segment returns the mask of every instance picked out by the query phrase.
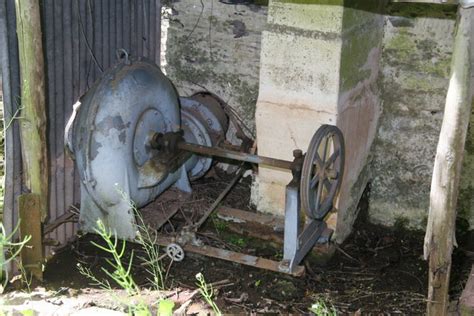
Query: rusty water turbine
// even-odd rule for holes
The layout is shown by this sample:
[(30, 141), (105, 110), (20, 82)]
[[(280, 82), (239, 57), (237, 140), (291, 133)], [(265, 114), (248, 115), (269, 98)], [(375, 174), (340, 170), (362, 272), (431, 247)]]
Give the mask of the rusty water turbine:
[[(307, 153), (303, 155), (302, 150), (295, 150), (293, 162), (229, 150), (217, 146), (224, 140), (228, 125), (228, 118), (220, 105), (211, 102), (203, 103), (201, 98), (179, 98), (172, 84), (154, 63), (143, 58), (130, 61), (126, 55), (124, 60), (105, 72), (101, 79), (76, 103), (65, 133), (67, 147), (73, 155), (81, 180), (81, 199), (80, 222), (82, 231), (93, 232), (99, 219), (120, 238), (134, 240), (137, 230), (135, 218), (131, 202), (138, 208), (149, 203), (171, 186), (187, 192), (191, 192), (190, 181), (204, 175), (210, 169), (213, 156), (292, 170), (293, 179), (286, 187), (286, 197), (284, 233), (284, 259), (274, 265), (271, 260), (265, 260), (246, 255), (233, 254), (217, 249), (207, 249), (207, 254), (229, 260), (230, 256), (241, 263), (293, 274), (300, 270), (297, 266), (321, 236), (326, 227), (324, 219), (333, 208), (333, 204), (342, 180), (344, 164), (344, 142), (342, 134), (336, 126), (324, 125), (317, 130), (310, 143)], [(196, 231), (210, 214), (210, 209), (192, 228)], [(305, 212), (307, 220), (302, 224), (301, 210)], [(195, 249), (197, 253), (203, 249)]]

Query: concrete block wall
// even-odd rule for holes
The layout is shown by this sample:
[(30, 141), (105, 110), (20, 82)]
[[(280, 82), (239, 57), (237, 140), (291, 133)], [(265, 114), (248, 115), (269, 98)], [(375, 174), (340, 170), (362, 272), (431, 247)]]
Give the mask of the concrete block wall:
[[(383, 85), (383, 112), (374, 150), (375, 154), (372, 169), (372, 181), (369, 205), (369, 219), (373, 222), (390, 226), (398, 222), (413, 228), (425, 229), (429, 206), (429, 195), (433, 165), (442, 121), (449, 76), (456, 8), (452, 6), (393, 4), (388, 7), (384, 32), (382, 59)], [(470, 227), (474, 228), (474, 150), (472, 122), (466, 148), (458, 209), (458, 213)]]
[[(263, 33), (261, 59), (260, 85), (256, 116), (258, 149), (260, 154), (283, 159), (292, 159), (292, 149), (299, 148), (305, 151), (314, 132), (323, 124), (330, 124), (339, 126), (346, 137), (346, 171), (338, 204), (337, 237), (341, 242), (349, 233), (356, 214), (356, 206), (367, 180), (364, 168), (375, 133), (379, 112), (379, 90), (377, 83), (383, 26), (380, 4), (376, 1), (367, 1), (361, 4), (356, 1), (277, 1), (270, 1), (267, 30)], [(269, 167), (261, 166), (252, 193), (258, 210), (282, 215), (284, 211), (284, 188), (291, 178), (290, 172)]]
[[(342, 28), (343, 6), (335, 5), (303, 4), (279, 1), (270, 1), (269, 8), (267, 29), (262, 36), (260, 83), (256, 115), (258, 153), (262, 155), (283, 159), (292, 160), (292, 149), (300, 148), (305, 151), (314, 132), (324, 123), (336, 124), (340, 57), (341, 41), (339, 33)], [(252, 191), (252, 199), (259, 211), (284, 215), (285, 186), (291, 179), (290, 171), (260, 166)]]
[(338, 241), (344, 240), (350, 233), (354, 222), (358, 214), (357, 206), (370, 176), (369, 172), (370, 154), (377, 130), (381, 109), (380, 62), (382, 45), (384, 18), (382, 14), (383, 8), (383, 1), (369, 1), (345, 1), (344, 17), (343, 42), (341, 56), (340, 85), (338, 105), (339, 112), (337, 126), (342, 130), (345, 137), (346, 153), (345, 174), (339, 198), (336, 236)]
[[(339, 241), (346, 237), (357, 214), (356, 205), (367, 182), (371, 182), (369, 218), (373, 222), (390, 226), (399, 221), (415, 228), (424, 228), (428, 208), (432, 166), (441, 123), (448, 80), (455, 11), (454, 7), (422, 4), (416, 5), (403, 3), (388, 5), (383, 17), (379, 1), (331, 0), (273, 0), (268, 7), (251, 4), (224, 4), (230, 1), (212, 1), (179, 0), (164, 5), (162, 66), (175, 83), (180, 95), (188, 95), (205, 88), (219, 95), (236, 109), (251, 129), (257, 125), (259, 154), (291, 160), (292, 148), (305, 149), (312, 135), (321, 124), (335, 124), (342, 129), (346, 137), (346, 175), (338, 204), (337, 233)], [(284, 189), (291, 177), (288, 172), (262, 167), (252, 189), (252, 198), (261, 211), (283, 215)], [(466, 226), (474, 230), (474, 129), (471, 122), (464, 161), (458, 211)], [(330, 224), (337, 226), (333, 216)]]
[(219, 96), (236, 110), (249, 128), (254, 132), (255, 126), (255, 108), (258, 92), (261, 33), (265, 26), (267, 15), (267, 6), (252, 3), (244, 4), (229, 4), (219, 1), (180, 0), (176, 1), (163, 2), (162, 35), (162, 55), (161, 62), (162, 68), (174, 83), (180, 95), (187, 96), (199, 91), (208, 90)]
[(459, 228), (462, 230), (474, 230), (474, 101), (472, 110), (465, 148), (463, 164), (457, 210), (458, 210)]

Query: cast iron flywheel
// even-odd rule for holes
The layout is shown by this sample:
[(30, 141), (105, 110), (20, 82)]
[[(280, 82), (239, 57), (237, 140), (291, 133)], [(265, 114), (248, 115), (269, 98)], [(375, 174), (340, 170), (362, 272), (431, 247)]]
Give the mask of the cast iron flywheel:
[(336, 126), (328, 125), (322, 125), (313, 136), (311, 140), (303, 163), (302, 170), (300, 193), (301, 197), (302, 207), (308, 217), (318, 220), (323, 220), (326, 215), (333, 209), (334, 200), (341, 185), (344, 171), (345, 148), (343, 136), (341, 132)]

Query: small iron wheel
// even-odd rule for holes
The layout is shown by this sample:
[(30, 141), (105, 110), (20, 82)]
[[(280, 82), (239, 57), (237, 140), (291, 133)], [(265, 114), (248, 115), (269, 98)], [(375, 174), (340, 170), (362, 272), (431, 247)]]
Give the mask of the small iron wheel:
[(184, 252), (184, 250), (179, 245), (174, 243), (171, 243), (166, 246), (166, 253), (170, 258), (173, 261), (179, 262), (183, 260), (185, 255)]
[(300, 192), (302, 207), (308, 217), (318, 220), (323, 220), (326, 215), (332, 210), (334, 201), (341, 184), (343, 176), (345, 155), (344, 146), (344, 139), (342, 133), (337, 127), (329, 125), (322, 125), (316, 132), (312, 138), (310, 143), (303, 163), (301, 179)]

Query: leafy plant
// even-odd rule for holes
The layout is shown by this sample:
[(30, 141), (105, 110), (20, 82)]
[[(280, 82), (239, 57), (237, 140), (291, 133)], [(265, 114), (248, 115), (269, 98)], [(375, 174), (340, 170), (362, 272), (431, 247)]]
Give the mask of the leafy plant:
[[(123, 264), (123, 258), (127, 242), (123, 241), (119, 246), (119, 241), (112, 231), (106, 228), (102, 221), (98, 220), (97, 225), (96, 232), (105, 243), (105, 247), (95, 242), (91, 242), (94, 246), (112, 255), (112, 260), (106, 259), (107, 263), (114, 270), (111, 272), (102, 266), (102, 270), (107, 276), (113, 280), (130, 295), (140, 295), (140, 289), (134, 280), (131, 274), (131, 269), (134, 255), (133, 250), (127, 265)], [(143, 262), (149, 275), (147, 279), (157, 291), (163, 290), (164, 286), (160, 255), (156, 242), (156, 236), (154, 239), (147, 228), (140, 214), (134, 204), (126, 195), (123, 191), (118, 190), (124, 200), (129, 204), (131, 209), (135, 212), (137, 221), (137, 241), (147, 255), (139, 257)], [(97, 278), (90, 269), (79, 264), (78, 269), (80, 273), (91, 280), (93, 285), (99, 286), (104, 289), (112, 290), (111, 283), (107, 280), (102, 280)], [(174, 302), (161, 298), (158, 302), (158, 311), (159, 315), (171, 315)], [(129, 304), (129, 309), (136, 315), (150, 315), (150, 311), (145, 304), (140, 303), (136, 305)]]
[(21, 313), (22, 316), (33, 316), (35, 315), (35, 311), (31, 309), (25, 309), (27, 310), (22, 310)]
[(202, 273), (197, 273), (196, 278), (198, 281), (197, 285), (200, 293), (204, 299), (209, 305), (212, 309), (216, 315), (222, 315), (221, 311), (220, 310), (216, 304), (213, 299), (214, 295), (215, 294), (213, 289), (212, 286), (207, 284), (204, 277)]
[[(139, 259), (143, 261), (143, 264), (147, 267), (146, 270), (148, 274), (147, 280), (152, 284), (156, 291), (160, 291), (165, 289), (165, 287), (161, 262), (162, 257), (159, 253), (159, 247), (157, 246), (156, 237), (151, 234), (135, 204), (127, 195), (124, 191), (119, 188), (117, 189), (123, 200), (127, 202), (129, 206), (135, 214), (137, 229), (136, 240), (146, 254), (146, 256), (140, 256)], [(158, 302), (158, 315), (172, 315), (174, 306), (174, 302), (170, 300), (161, 298)]]
[(96, 286), (98, 286), (103, 289), (108, 290), (112, 290), (112, 288), (108, 280), (101, 280), (96, 277), (90, 269), (90, 268), (82, 266), (79, 262), (77, 266), (79, 273), (85, 277), (92, 281), (91, 285)]
[[(3, 293), (4, 290), (8, 281), (7, 265), (14, 260), (18, 256), (25, 245), (30, 241), (31, 237), (30, 235), (24, 237), (21, 241), (17, 242), (13, 242), (13, 238), (18, 230), (20, 223), (20, 219), (16, 226), (11, 233), (7, 236), (6, 230), (3, 224), (4, 223), (0, 223), (0, 282), (0, 293)], [(8, 257), (4, 254), (6, 253), (9, 254)]]
[(156, 241), (156, 237), (152, 236), (135, 204), (131, 200), (123, 190), (116, 188), (123, 200), (127, 202), (134, 213), (136, 218), (138, 231), (136, 237), (137, 241), (145, 252), (147, 257), (143, 256), (139, 257), (143, 262), (149, 275), (146, 279), (154, 286), (155, 290), (159, 291), (164, 289), (164, 282), (161, 263), (161, 259), (159, 254), (159, 250)]
[(337, 315), (337, 311), (334, 306), (330, 304), (328, 305), (324, 300), (320, 299), (318, 299), (315, 303), (314, 302), (310, 308), (309, 307), (310, 312), (311, 312), (317, 316), (335, 316)]
[(170, 300), (166, 299), (163, 299), (159, 301), (158, 308), (158, 315), (163, 316), (170, 316), (173, 314), (174, 302)]
[(101, 237), (106, 244), (105, 247), (93, 241), (90, 242), (96, 247), (112, 255), (113, 259), (106, 259), (106, 261), (114, 271), (112, 272), (102, 266), (101, 270), (112, 279), (130, 295), (137, 295), (140, 291), (131, 274), (131, 270), (133, 258), (133, 250), (131, 253), (127, 268), (122, 262), (122, 258), (125, 252), (126, 246), (126, 241), (122, 241), (121, 246), (119, 246), (118, 238), (114, 236), (111, 230), (107, 229), (101, 220), (97, 220), (97, 224), (96, 233)]
[[(106, 259), (106, 263), (113, 269), (113, 273), (104, 267), (100, 269), (109, 277), (113, 280), (131, 296), (139, 296), (139, 304), (128, 304), (129, 313), (142, 316), (151, 316), (151, 312), (146, 305), (140, 298), (140, 290), (133, 278), (131, 274), (131, 270), (133, 259), (133, 250), (127, 265), (122, 262), (126, 247), (126, 241), (122, 241), (120, 246), (118, 239), (104, 224), (100, 219), (97, 223), (96, 233), (100, 236), (105, 243), (105, 246), (99, 244), (93, 241), (90, 242), (96, 247), (112, 255), (112, 259)], [(81, 274), (93, 281), (93, 285), (97, 285), (108, 290), (112, 290), (109, 280), (100, 280), (94, 275), (90, 269), (79, 264), (78, 269)]]
[(247, 241), (243, 238), (242, 237), (230, 236), (229, 238), (229, 242), (234, 245), (242, 248), (246, 246), (247, 245)]
[(16, 263), (19, 269), (21, 274), (20, 277), (21, 278), (21, 282), (26, 289), (28, 293), (31, 293), (31, 286), (33, 278), (33, 276), (32, 274), (27, 272), (25, 268), (21, 262), (21, 260), (15, 260)]
[(218, 234), (219, 234), (227, 230), (228, 226), (228, 223), (218, 218), (218, 217), (217, 213), (212, 213), (210, 217), (211, 220), (217, 233)]
[[(123, 263), (126, 245), (124, 240), (120, 245), (117, 237), (99, 220), (97, 224), (96, 232), (101, 238), (105, 242), (105, 246), (92, 241), (91, 243), (96, 247), (112, 255), (112, 259), (106, 259), (109, 266), (114, 271), (112, 272), (102, 266), (102, 271), (122, 288), (131, 296), (140, 296), (141, 292), (139, 287), (134, 280), (131, 274), (131, 269), (134, 256), (132, 252), (127, 264)], [(143, 262), (149, 275), (147, 279), (153, 286), (155, 290), (160, 291), (164, 289), (164, 285), (161, 262), (162, 256), (159, 255), (159, 249), (156, 242), (156, 236), (152, 236), (144, 221), (133, 202), (130, 200), (124, 191), (116, 188), (123, 200), (127, 202), (136, 215), (137, 225), (137, 230), (136, 240), (146, 254), (143, 256), (139, 257)], [(78, 269), (80, 273), (92, 281), (92, 285), (95, 285), (107, 290), (112, 290), (110, 282), (106, 279), (98, 279), (90, 269), (78, 264)], [(160, 298), (158, 301), (158, 315), (172, 315), (172, 311), (174, 306), (174, 302), (168, 299)], [(137, 304), (128, 304), (129, 311), (136, 315), (142, 315), (146, 316), (151, 315), (150, 310), (142, 300)]]
[(153, 284), (154, 288), (158, 291), (165, 289), (161, 263), (161, 258), (159, 254), (159, 250), (156, 243), (156, 236), (154, 239), (145, 225), (141, 216), (138, 211), (134, 209), (136, 214), (138, 230), (137, 233), (137, 241), (145, 252), (147, 257), (141, 256), (139, 257), (143, 262), (149, 275), (147, 278), (148, 281)]

